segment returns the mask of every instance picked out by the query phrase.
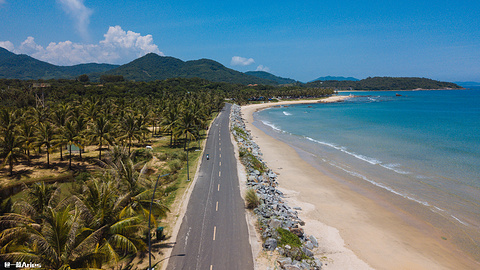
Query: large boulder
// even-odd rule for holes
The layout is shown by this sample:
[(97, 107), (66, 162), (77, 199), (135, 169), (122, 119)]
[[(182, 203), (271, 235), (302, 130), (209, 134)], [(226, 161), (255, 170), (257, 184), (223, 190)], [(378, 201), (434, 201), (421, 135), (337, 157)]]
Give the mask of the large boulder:
[(274, 251), (277, 246), (277, 240), (273, 238), (268, 238), (263, 245), (266, 250)]

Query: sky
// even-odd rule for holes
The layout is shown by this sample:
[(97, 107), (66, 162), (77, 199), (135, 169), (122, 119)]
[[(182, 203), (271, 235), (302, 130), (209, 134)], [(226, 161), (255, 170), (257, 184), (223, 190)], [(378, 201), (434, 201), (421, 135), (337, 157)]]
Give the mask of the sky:
[(113, 1), (95, 0), (0, 0), (0, 46), (18, 54), (22, 53), (53, 64), (68, 65), (91, 62), (117, 64), (124, 64), (150, 52), (178, 58), (185, 61), (206, 58), (217, 61), (230, 68), (240, 71), (264, 70), (278, 76), (290, 78), (305, 82), (324, 76), (351, 76), (360, 79), (377, 76), (422, 77), (445, 81), (480, 81), (480, 1), (476, 0), (394, 0), (361, 0), (273, 1), (255, 0), (231, 1), (221, 0), (200, 1), (184, 0), (167, 1), (135, 0)]

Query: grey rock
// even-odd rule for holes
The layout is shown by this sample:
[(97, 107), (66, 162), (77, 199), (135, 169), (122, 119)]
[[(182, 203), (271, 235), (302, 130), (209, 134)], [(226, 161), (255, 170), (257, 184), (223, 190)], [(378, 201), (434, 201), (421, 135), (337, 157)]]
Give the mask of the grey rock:
[(302, 250), (305, 254), (306, 256), (310, 257), (314, 257), (314, 256), (313, 252), (305, 247), (303, 247)]
[(282, 223), (280, 220), (276, 219), (272, 219), (271, 221), (270, 219), (269, 226), (272, 228), (276, 228), (281, 227)]
[(312, 243), (315, 248), (319, 246), (317, 239), (312, 235), (310, 235), (309, 239)]
[(318, 259), (316, 259), (314, 260), (315, 266), (320, 267), (324, 266), (323, 265), (323, 263)]
[(280, 267), (284, 268), (286, 264), (287, 265), (291, 265), (292, 263), (292, 259), (289, 257), (283, 257), (279, 259), (278, 258), (277, 262), (280, 266)]
[(274, 251), (277, 246), (277, 240), (273, 238), (269, 238), (265, 241), (264, 246), (264, 248), (267, 250)]
[(305, 244), (305, 247), (310, 250), (313, 250), (315, 248), (313, 243), (311, 241), (307, 241)]
[(301, 268), (295, 265), (287, 264), (289, 265), (285, 265), (284, 268), (286, 270), (302, 270)]

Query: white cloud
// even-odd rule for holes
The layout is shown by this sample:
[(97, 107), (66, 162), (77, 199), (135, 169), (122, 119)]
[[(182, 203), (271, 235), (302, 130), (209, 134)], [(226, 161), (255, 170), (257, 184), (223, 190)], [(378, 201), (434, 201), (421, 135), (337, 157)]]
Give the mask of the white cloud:
[(72, 17), (75, 23), (75, 27), (83, 38), (87, 39), (89, 35), (88, 32), (88, 26), (90, 22), (90, 17), (93, 12), (90, 8), (87, 8), (84, 4), (84, 0), (57, 0), (61, 5), (64, 11)]
[(14, 44), (12, 42), (8, 41), (0, 41), (0, 47), (4, 48), (12, 52), (14, 51)]
[(245, 66), (253, 64), (255, 62), (253, 58), (248, 58), (248, 59), (243, 57), (237, 56), (233, 56), (231, 61), (231, 65), (234, 66)]
[(262, 65), (259, 65), (256, 69), (256, 71), (261, 71), (270, 72), (270, 68), (267, 67)]
[(151, 52), (164, 55), (153, 42), (153, 39), (151, 35), (142, 36), (141, 34), (130, 31), (126, 32), (119, 26), (111, 27), (104, 36), (106, 38), (97, 44), (86, 44), (74, 43), (70, 41), (57, 42), (51, 42), (46, 48), (36, 43), (33, 37), (28, 37), (17, 49), (11, 41), (0, 41), (0, 46), (12, 52), (26, 54), (40, 60), (59, 65), (71, 65), (83, 63), (113, 63), (122, 64)]

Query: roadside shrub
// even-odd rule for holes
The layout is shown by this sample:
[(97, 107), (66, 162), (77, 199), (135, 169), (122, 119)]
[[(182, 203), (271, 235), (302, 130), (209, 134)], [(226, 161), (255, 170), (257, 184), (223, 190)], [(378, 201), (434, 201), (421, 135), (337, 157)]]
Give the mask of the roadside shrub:
[(288, 230), (281, 228), (277, 228), (277, 231), (279, 234), (280, 235), (279, 246), (283, 246), (288, 245), (292, 247), (301, 247), (302, 244), (301, 241), (298, 236)]
[(168, 161), (168, 166), (171, 172), (171, 173), (175, 173), (179, 171), (182, 167), (182, 163), (181, 160), (177, 159), (175, 159), (173, 160), (169, 162)]
[(145, 162), (146, 162), (150, 161), (153, 157), (153, 156), (152, 152), (147, 150), (148, 149), (138, 149), (133, 152), (132, 159), (134, 163)]
[(248, 210), (249, 209), (253, 209), (257, 207), (260, 203), (260, 200), (255, 190), (251, 188), (246, 191), (246, 193), (245, 198)]
[(168, 159), (168, 155), (165, 153), (159, 153), (158, 155), (157, 153), (157, 158), (161, 161), (166, 161)]

